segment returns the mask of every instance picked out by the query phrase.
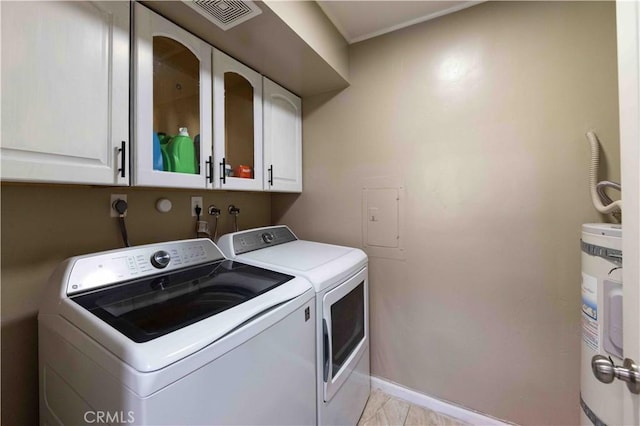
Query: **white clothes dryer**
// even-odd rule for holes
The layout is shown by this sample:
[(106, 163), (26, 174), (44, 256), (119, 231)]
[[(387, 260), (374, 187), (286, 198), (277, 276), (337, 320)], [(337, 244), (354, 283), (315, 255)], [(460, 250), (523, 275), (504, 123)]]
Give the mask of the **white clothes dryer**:
[(370, 393), (369, 335), (368, 322), (368, 260), (366, 254), (360, 249), (309, 241), (299, 240), (287, 226), (270, 226), (223, 235), (217, 243), (226, 256), (244, 263), (270, 269), (305, 278), (310, 281), (316, 290), (317, 364), (317, 407), (318, 425), (354, 425), (358, 422)]
[(39, 341), (40, 423), (52, 425), (75, 425), (100, 423), (150, 425), (272, 424), (309, 425), (316, 423), (314, 290), (306, 279), (226, 259), (209, 239), (195, 239), (127, 248), (71, 258), (62, 263), (51, 277), (38, 317)]

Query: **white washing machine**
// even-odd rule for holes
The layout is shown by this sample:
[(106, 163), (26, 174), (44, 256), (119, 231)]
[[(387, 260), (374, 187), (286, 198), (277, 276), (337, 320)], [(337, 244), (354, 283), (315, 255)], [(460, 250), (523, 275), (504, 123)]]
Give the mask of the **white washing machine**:
[(222, 236), (218, 241), (218, 246), (228, 257), (245, 263), (279, 271), (308, 279), (316, 289), (317, 363), (317, 391), (318, 425), (354, 425), (358, 422), (370, 393), (369, 337), (368, 322), (368, 260), (366, 254), (360, 249), (300, 240), (285, 226), (272, 226), (233, 233)]
[(581, 245), (582, 251), (582, 312), (581, 373), (581, 425), (621, 425), (623, 420), (621, 408), (623, 393), (626, 389), (622, 382), (606, 384), (597, 380), (592, 370), (592, 358), (597, 355), (609, 356), (615, 364), (622, 364), (623, 354), (622, 327), (622, 225), (612, 224), (583, 224)]
[(71, 258), (62, 263), (52, 276), (38, 317), (39, 335), (40, 423), (73, 425), (100, 423), (150, 425), (275, 424), (310, 425), (316, 422), (315, 390), (315, 291), (306, 279), (228, 260), (209, 239), (197, 239), (133, 247)]

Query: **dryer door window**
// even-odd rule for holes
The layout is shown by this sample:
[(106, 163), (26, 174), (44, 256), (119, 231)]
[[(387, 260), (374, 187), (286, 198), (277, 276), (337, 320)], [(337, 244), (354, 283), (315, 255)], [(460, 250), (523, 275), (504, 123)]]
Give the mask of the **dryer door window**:
[(352, 290), (345, 296), (331, 306), (331, 319), (332, 331), (331, 336), (332, 346), (332, 377), (336, 375), (349, 356), (363, 339), (365, 335), (364, 300), (364, 280), (356, 288)]

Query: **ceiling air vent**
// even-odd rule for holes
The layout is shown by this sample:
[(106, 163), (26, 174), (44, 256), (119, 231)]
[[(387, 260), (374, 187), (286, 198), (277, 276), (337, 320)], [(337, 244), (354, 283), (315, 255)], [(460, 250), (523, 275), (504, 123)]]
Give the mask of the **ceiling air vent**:
[(225, 31), (262, 13), (261, 9), (252, 1), (246, 0), (182, 0), (199, 13)]

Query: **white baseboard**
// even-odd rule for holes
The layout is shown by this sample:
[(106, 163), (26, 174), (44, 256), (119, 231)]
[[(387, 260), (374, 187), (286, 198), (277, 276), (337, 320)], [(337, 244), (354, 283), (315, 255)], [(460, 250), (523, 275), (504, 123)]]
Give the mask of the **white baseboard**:
[(371, 386), (382, 391), (387, 394), (409, 402), (416, 405), (456, 418), (473, 425), (483, 426), (488, 425), (498, 425), (502, 426), (511, 424), (494, 418), (445, 401), (440, 400), (404, 387), (375, 376), (371, 376)]

